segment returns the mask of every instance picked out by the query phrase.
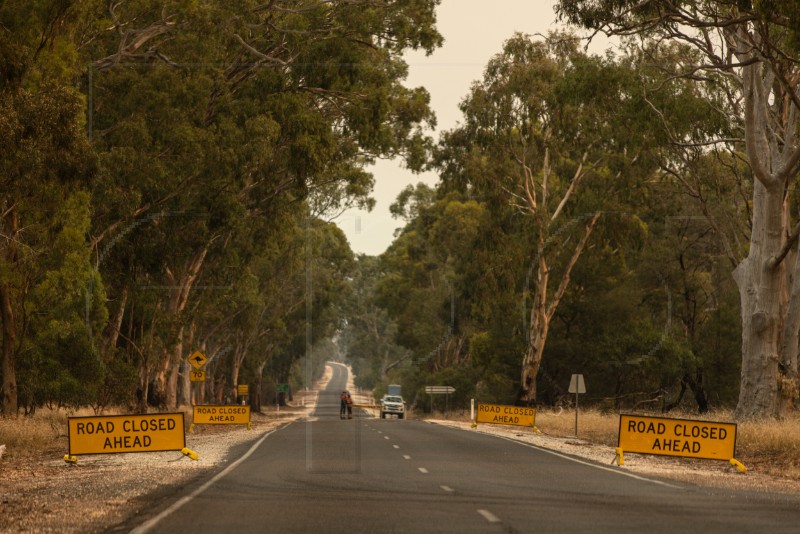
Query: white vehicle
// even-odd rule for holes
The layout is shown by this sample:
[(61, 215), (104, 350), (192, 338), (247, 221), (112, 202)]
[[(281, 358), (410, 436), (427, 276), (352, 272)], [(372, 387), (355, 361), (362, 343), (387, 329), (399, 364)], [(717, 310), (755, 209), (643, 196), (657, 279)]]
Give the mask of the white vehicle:
[(387, 414), (395, 414), (400, 419), (404, 419), (405, 411), (405, 404), (402, 397), (397, 395), (385, 395), (381, 401), (380, 417), (385, 419)]

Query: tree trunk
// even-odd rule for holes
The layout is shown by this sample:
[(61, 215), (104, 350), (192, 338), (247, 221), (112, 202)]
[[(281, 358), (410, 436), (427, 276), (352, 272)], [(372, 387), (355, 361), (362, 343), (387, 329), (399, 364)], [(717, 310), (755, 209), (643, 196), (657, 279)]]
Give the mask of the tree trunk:
[(257, 368), (253, 394), (251, 397), (251, 410), (254, 412), (261, 413), (262, 399), (263, 371), (268, 360), (264, 359), (258, 366)]
[(166, 384), (166, 406), (170, 409), (174, 409), (178, 407), (178, 386), (180, 370), (183, 362), (183, 338), (184, 330), (182, 326), (178, 331), (177, 341), (170, 352), (168, 354), (166, 359), (168, 363), (166, 370), (168, 378)]
[(601, 214), (597, 211), (588, 220), (584, 229), (583, 235), (573, 251), (572, 255), (564, 269), (558, 286), (548, 301), (549, 268), (545, 255), (546, 242), (543, 233), (538, 237), (537, 252), (538, 259), (533, 302), (528, 333), (529, 344), (523, 357), (522, 366), (520, 388), (517, 398), (517, 405), (531, 406), (536, 400), (536, 380), (539, 371), (551, 321), (569, 284), (572, 270), (580, 257)]
[[(168, 315), (178, 321), (179, 315), (186, 307), (192, 287), (198, 276), (208, 252), (208, 245), (197, 252), (187, 263), (182, 276), (177, 281), (171, 269), (166, 269), (166, 277), (171, 289), (167, 309)], [(163, 355), (164, 363), (158, 377), (158, 384), (162, 388), (160, 392), (164, 398), (168, 408), (177, 408), (178, 395), (177, 391), (179, 370), (183, 354), (183, 340), (184, 328), (180, 325), (177, 335), (177, 343)]]
[(2, 413), (6, 416), (15, 416), (18, 409), (18, 394), (16, 378), (16, 325), (11, 296), (11, 289), (8, 284), (1, 284), (0, 289), (0, 316), (2, 320), (3, 335), (2, 340), (2, 373), (3, 379), (2, 386), (3, 396)]
[[(13, 303), (13, 289), (9, 283), (2, 283), (0, 287), (0, 319), (2, 323), (2, 372), (3, 379), (2, 384), (3, 397), (2, 412), (5, 416), (16, 416), (18, 409), (18, 391), (16, 377), (17, 339), (17, 320)], [(17, 243), (19, 228), (19, 221), (16, 209), (10, 208), (4, 218), (6, 236), (2, 236), (6, 242), (4, 247), (5, 251), (2, 260), (12, 267), (17, 263), (18, 254)]]
[(782, 262), (771, 268), (768, 260), (780, 249), (783, 232), (783, 196), (781, 190), (771, 191), (756, 179), (754, 188), (753, 223), (750, 251), (748, 257), (738, 265), (733, 274), (740, 293), (742, 325), (742, 361), (740, 395), (736, 411), (737, 420), (763, 416), (779, 417), (781, 405), (779, 401), (778, 380), (779, 344), (783, 322), (781, 297), (784, 293), (784, 267)]
[[(752, 230), (748, 257), (737, 266), (732, 274), (740, 292), (742, 324), (742, 361), (740, 395), (735, 414), (737, 419), (781, 416), (784, 408), (780, 393), (786, 397), (794, 394), (792, 386), (798, 378), (781, 372), (778, 364), (785, 361), (780, 351), (791, 338), (784, 339), (787, 316), (799, 303), (789, 304), (789, 295), (797, 295), (799, 291), (787, 288), (786, 254), (781, 254), (789, 234), (789, 217), (786, 188), (795, 164), (789, 164), (786, 158), (788, 147), (782, 151), (770, 134), (771, 126), (770, 105), (772, 86), (765, 79), (764, 64), (755, 63), (743, 68), (746, 146), (750, 166), (754, 173)], [(786, 124), (787, 134), (791, 137), (796, 129), (796, 124)], [(741, 57), (748, 58), (751, 53), (748, 49)], [(782, 383), (789, 385), (781, 391)]]
[(537, 390), (536, 381), (541, 364), (542, 356), (548, 333), (550, 320), (546, 312), (544, 298), (547, 290), (548, 276), (547, 265), (544, 258), (540, 258), (537, 276), (537, 287), (534, 298), (534, 303), (532, 308), (529, 329), (529, 343), (523, 358), (522, 366), (520, 391), (517, 401), (518, 405), (531, 406), (536, 400)]
[(116, 348), (124, 317), (124, 312), (127, 304), (128, 296), (128, 291), (126, 287), (121, 293), (119, 299), (119, 303), (113, 315), (109, 319), (101, 343), (101, 353), (104, 358), (110, 358)]

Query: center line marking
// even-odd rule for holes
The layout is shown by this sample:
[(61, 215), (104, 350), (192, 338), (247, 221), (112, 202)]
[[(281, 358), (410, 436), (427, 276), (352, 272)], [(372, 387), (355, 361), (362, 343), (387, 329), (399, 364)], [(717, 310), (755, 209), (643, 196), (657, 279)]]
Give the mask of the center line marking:
[(445, 491), (448, 492), (454, 492), (454, 489), (449, 487), (450, 486), (442, 485), (441, 484), (440, 488)]
[(403, 458), (407, 460), (410, 460), (411, 458), (411, 456), (407, 455), (403, 455)]
[(400, 446), (395, 444), (394, 446), (393, 444), (393, 448), (398, 449), (400, 448)]
[(384, 436), (384, 439), (388, 440), (391, 438), (388, 436)]
[(422, 467), (418, 467), (418, 469), (421, 473), (426, 474), (428, 473), (428, 470), (426, 468)]
[(487, 510), (482, 509), (478, 509), (477, 512), (487, 520), (488, 522), (493, 523), (498, 523), (502, 521), (496, 516), (494, 514)]

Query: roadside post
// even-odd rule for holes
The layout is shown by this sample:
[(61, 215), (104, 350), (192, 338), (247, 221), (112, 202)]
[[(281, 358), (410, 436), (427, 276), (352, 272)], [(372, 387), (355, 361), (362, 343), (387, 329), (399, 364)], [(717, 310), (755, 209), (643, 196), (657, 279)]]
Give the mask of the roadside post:
[[(201, 351), (196, 350), (186, 360), (192, 367), (189, 372), (190, 381), (193, 385), (197, 383), (197, 387), (193, 389), (196, 397), (200, 397), (202, 390), (202, 383), (206, 381), (206, 372), (204, 368), (208, 361), (207, 358)], [(197, 401), (196, 399), (192, 404)]]
[(568, 392), (575, 394), (575, 435), (577, 438), (578, 434), (579, 394), (585, 394), (586, 391), (584, 379), (582, 374), (572, 374)]

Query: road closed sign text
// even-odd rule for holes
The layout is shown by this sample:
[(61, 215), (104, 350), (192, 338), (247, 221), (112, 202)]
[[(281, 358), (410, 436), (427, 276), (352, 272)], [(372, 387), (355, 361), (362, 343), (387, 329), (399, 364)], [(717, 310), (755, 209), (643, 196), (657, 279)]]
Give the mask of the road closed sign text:
[(164, 451), (181, 450), (185, 447), (184, 413), (157, 413), (159, 414), (74, 417), (68, 418), (69, 455)]
[(193, 411), (193, 424), (242, 424), (246, 425), (250, 423), (250, 406), (226, 405), (195, 405)]
[(498, 424), (534, 427), (536, 409), (533, 408), (503, 405), (483, 404), (477, 404), (476, 418), (475, 423), (487, 423)]
[(678, 419), (628, 415), (621, 414), (618, 447), (625, 452), (722, 460), (728, 461), (734, 458), (736, 437), (736, 424)]

